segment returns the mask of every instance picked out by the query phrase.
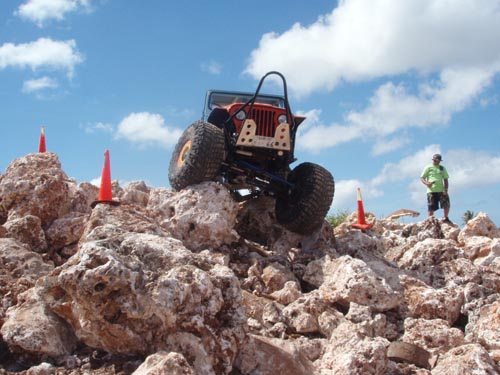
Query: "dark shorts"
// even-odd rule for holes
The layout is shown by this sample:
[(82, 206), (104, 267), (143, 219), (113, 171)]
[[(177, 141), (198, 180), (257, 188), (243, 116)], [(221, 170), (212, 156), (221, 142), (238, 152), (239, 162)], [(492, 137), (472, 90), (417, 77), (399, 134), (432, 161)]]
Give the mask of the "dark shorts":
[(435, 211), (441, 208), (445, 209), (450, 208), (450, 203), (449, 194), (445, 195), (444, 193), (428, 193), (427, 195), (428, 211)]

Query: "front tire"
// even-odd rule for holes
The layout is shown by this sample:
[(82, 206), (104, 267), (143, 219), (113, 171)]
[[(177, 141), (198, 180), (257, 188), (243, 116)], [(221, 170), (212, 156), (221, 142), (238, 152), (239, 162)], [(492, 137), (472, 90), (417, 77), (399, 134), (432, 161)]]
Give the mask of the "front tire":
[(293, 184), (286, 197), (277, 197), (276, 202), (275, 211), (278, 222), (287, 229), (298, 234), (308, 235), (320, 228), (331, 205), (334, 194), (334, 179), (330, 172), (318, 165), (313, 163), (302, 163), (292, 170), (288, 177), (288, 181)]
[(169, 167), (169, 179), (171, 187), (176, 190), (180, 190), (190, 185), (198, 184), (202, 182), (214, 180), (217, 176), (220, 170), (224, 157), (225, 140), (223, 130), (212, 124), (201, 121), (197, 121), (188, 127), (181, 136), (173, 152)]

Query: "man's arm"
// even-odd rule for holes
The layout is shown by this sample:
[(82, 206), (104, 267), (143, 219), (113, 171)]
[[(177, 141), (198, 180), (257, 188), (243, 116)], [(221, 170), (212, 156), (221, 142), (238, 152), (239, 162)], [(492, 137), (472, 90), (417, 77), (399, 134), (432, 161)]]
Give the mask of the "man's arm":
[(448, 180), (447, 178), (443, 180), (444, 184), (444, 193), (447, 194), (448, 192)]
[(421, 177), (421, 182), (428, 187), (431, 187), (432, 186), (432, 182), (427, 181), (425, 178), (426, 177)]

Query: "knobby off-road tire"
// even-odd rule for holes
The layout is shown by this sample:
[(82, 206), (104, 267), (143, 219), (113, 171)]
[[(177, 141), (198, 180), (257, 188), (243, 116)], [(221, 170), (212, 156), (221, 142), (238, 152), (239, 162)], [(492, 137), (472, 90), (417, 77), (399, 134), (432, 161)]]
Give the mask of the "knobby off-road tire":
[(330, 172), (318, 165), (313, 163), (302, 163), (292, 170), (288, 177), (288, 181), (295, 186), (291, 188), (287, 197), (277, 198), (275, 209), (277, 219), (279, 223), (289, 230), (299, 234), (308, 235), (320, 228), (329, 209), (334, 195), (334, 179)]
[(221, 167), (224, 157), (224, 152), (225, 142), (223, 130), (210, 123), (198, 121), (188, 127), (181, 136), (173, 152), (169, 168), (169, 179), (171, 187), (176, 190), (180, 190), (188, 186), (215, 179)]

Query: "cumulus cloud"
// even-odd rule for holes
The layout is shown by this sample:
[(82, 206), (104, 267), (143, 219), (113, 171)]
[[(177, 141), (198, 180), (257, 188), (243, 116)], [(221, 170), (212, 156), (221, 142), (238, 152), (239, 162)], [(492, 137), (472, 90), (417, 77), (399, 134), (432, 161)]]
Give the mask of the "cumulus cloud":
[(347, 112), (343, 118), (333, 123), (322, 123), (318, 120), (301, 134), (300, 148), (316, 151), (359, 139), (375, 141), (371, 154), (378, 155), (406, 146), (409, 140), (404, 133), (409, 127), (421, 128), (446, 125), (455, 113), (462, 111), (476, 101), (481, 105), (492, 101), (482, 96), (500, 70), (500, 14), (498, 0), (448, 2), (444, 0), (372, 0), (342, 0), (331, 13), (323, 15), (310, 25), (296, 24), (281, 34), (271, 32), (263, 35), (257, 48), (252, 51), (245, 72), (257, 79), (270, 70), (278, 70), (284, 74), (295, 96), (306, 96), (313, 92), (334, 90), (339, 84), (358, 84), (362, 82), (381, 81), (364, 108)]
[(53, 89), (58, 87), (58, 83), (55, 79), (48, 77), (45, 77), (47, 76), (36, 79), (28, 80), (23, 83), (23, 86), (22, 91), (26, 93), (30, 93), (40, 91), (46, 89)]
[(376, 141), (372, 149), (372, 154), (376, 156), (389, 152), (393, 150), (401, 148), (411, 143), (410, 138), (406, 135), (395, 137), (391, 139), (383, 138)]
[(151, 144), (155, 144), (164, 147), (169, 147), (175, 145), (183, 130), (166, 126), (164, 119), (161, 115), (144, 112), (140, 112), (138, 113), (131, 113), (120, 122), (116, 134), (116, 138), (124, 138), (141, 146), (145, 146)]
[(33, 42), (20, 44), (6, 43), (0, 46), (0, 71), (9, 67), (25, 68), (29, 68), (33, 70), (43, 69), (54, 70), (65, 70), (70, 78), (74, 72), (75, 66), (83, 62), (84, 58), (77, 48), (75, 40), (60, 41), (56, 41), (49, 38), (41, 38)]
[(453, 182), (453, 190), (471, 189), (475, 189), (500, 183), (500, 154), (493, 154), (488, 152), (465, 149), (453, 149), (443, 154), (443, 163), (450, 173), (451, 178)]
[(83, 128), (86, 133), (91, 134), (98, 132), (112, 133), (114, 132), (114, 128), (112, 124), (100, 122), (95, 123), (82, 125), (79, 127)]
[(364, 186), (370, 191), (377, 191), (384, 186), (389, 186), (395, 183), (408, 183), (408, 187), (410, 195), (413, 201), (417, 203), (421, 201), (424, 188), (420, 181), (419, 177), (425, 166), (430, 165), (433, 154), (438, 153), (442, 154), (443, 158), (443, 164), (450, 174), (451, 190), (455, 192), (467, 189), (476, 189), (500, 183), (500, 154), (494, 154), (483, 151), (479, 151), (468, 149), (451, 149), (443, 153), (439, 144), (431, 144), (403, 158), (398, 161), (385, 164), (378, 174), (369, 181), (364, 182)]
[(43, 27), (44, 23), (50, 20), (55, 20), (60, 21), (64, 19), (67, 13), (74, 12), (80, 9), (89, 10), (90, 8), (90, 0), (28, 0), (19, 6), (15, 14), (22, 18), (35, 23), (40, 27)]
[(354, 82), (416, 71), (424, 73), (441, 71), (448, 68), (487, 67), (493, 64), (498, 69), (500, 46), (497, 42), (500, 32), (500, 14), (497, 0), (451, 2), (443, 0), (373, 0), (368, 2), (364, 0), (343, 0), (331, 13), (320, 17), (314, 24), (307, 26), (296, 24), (282, 34), (268, 33), (261, 38), (258, 48), (253, 51), (246, 72), (257, 78), (270, 70), (278, 70), (286, 75), (292, 89), (304, 95), (319, 89), (331, 90), (342, 81)]
[(363, 199), (370, 199), (379, 197), (383, 195), (383, 192), (375, 185), (367, 181), (362, 181), (355, 179), (349, 180), (338, 180), (335, 184), (335, 193), (333, 205), (336, 211), (346, 211), (353, 212), (357, 207), (357, 189), (360, 188), (362, 192)]
[(202, 71), (206, 72), (213, 75), (218, 75), (221, 73), (222, 69), (222, 65), (219, 63), (213, 60), (210, 60), (212, 61), (202, 63), (201, 66)]
[(388, 163), (383, 166), (376, 176), (369, 180), (337, 180), (335, 186), (335, 195), (333, 205), (335, 211), (346, 211), (353, 212), (356, 208), (356, 194), (358, 186), (362, 190), (363, 200), (375, 199), (384, 195), (384, 189), (399, 183), (402, 187), (406, 186), (411, 202), (417, 205), (421, 205), (425, 199), (425, 188), (420, 181), (419, 177), (425, 166), (431, 164), (431, 158), (434, 153), (442, 153), (443, 159), (443, 164), (447, 169), (450, 175), (450, 190), (452, 195), (464, 190), (471, 189), (479, 191), (483, 188), (494, 186), (500, 183), (500, 154), (468, 149), (450, 149), (443, 153), (441, 151), (441, 144), (431, 144), (395, 162)]
[[(401, 181), (409, 179), (418, 179), (424, 167), (431, 163), (432, 155), (436, 153), (441, 153), (441, 146), (438, 144), (431, 144), (411, 155), (405, 157), (395, 163), (389, 163), (385, 164), (380, 173), (369, 182), (369, 186), (377, 187), (389, 184), (397, 181)], [(397, 174), (393, 172), (397, 170)]]
[(391, 137), (410, 128), (424, 128), (434, 126), (446, 125), (455, 112), (463, 110), (489, 86), (494, 75), (492, 70), (471, 68), (469, 69), (446, 69), (434, 80), (421, 83), (416, 93), (411, 93), (404, 84), (385, 83), (379, 87), (370, 99), (368, 106), (360, 111), (351, 111), (346, 114), (342, 124), (322, 124), (317, 118), (315, 124), (302, 134), (303, 141), (298, 144), (305, 149), (317, 151), (357, 139), (372, 139), (377, 141), (371, 153), (376, 155), (396, 149), (406, 145), (408, 140), (401, 135), (395, 137)]

